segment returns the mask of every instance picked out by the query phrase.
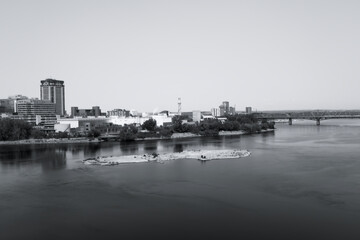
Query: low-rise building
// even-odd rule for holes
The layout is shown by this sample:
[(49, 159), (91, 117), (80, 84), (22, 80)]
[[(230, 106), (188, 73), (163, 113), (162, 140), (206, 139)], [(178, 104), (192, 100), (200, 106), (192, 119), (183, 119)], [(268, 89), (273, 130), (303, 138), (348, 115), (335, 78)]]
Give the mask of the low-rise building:
[(104, 116), (106, 115), (102, 113), (100, 107), (98, 106), (94, 106), (90, 109), (80, 109), (77, 107), (71, 107), (71, 117), (95, 117)]
[(105, 117), (89, 117), (85, 118), (79, 117), (77, 118), (63, 118), (57, 119), (57, 124), (53, 127), (58, 131), (60, 131), (64, 129), (64, 128), (68, 129), (76, 129), (77, 132), (87, 132), (100, 126), (104, 126), (108, 124), (109, 123), (109, 119)]
[(211, 113), (207, 112), (203, 112), (202, 115), (201, 119), (204, 120), (215, 119), (215, 115), (214, 117)]
[(151, 118), (155, 120), (156, 120), (156, 125), (159, 126), (164, 126), (164, 125), (172, 123), (172, 117), (171, 117), (166, 114), (159, 114), (157, 115), (152, 115)]
[(130, 112), (129, 110), (121, 109), (113, 109), (115, 110), (108, 111), (107, 114), (108, 117), (114, 117), (112, 116), (119, 117), (130, 117)]
[(128, 125), (134, 124), (138, 126), (143, 124), (146, 120), (151, 119), (148, 117), (145, 118), (141, 117), (117, 117), (113, 116), (108, 118), (108, 121), (113, 124), (118, 125), (124, 126), (125, 124)]

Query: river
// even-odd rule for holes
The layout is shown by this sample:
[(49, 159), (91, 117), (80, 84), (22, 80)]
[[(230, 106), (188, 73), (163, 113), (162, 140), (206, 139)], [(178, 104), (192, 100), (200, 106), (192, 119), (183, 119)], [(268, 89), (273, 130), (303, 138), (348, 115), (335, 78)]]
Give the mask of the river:
[[(294, 125), (278, 124), (275, 132), (251, 135), (165, 140), (141, 141), (126, 143), (105, 143), (83, 144), (0, 146), (0, 239), (132, 239), (136, 238), (167, 239), (219, 238), (224, 239), (253, 239), (257, 238), (290, 239), (360, 239), (359, 221), (360, 217), (360, 120), (330, 120), (321, 122), (321, 126), (316, 126), (314, 121), (295, 121)], [(129, 155), (134, 154), (176, 152), (194, 149), (240, 149), (251, 150), (251, 156), (239, 159), (214, 160), (203, 163), (197, 160), (183, 159), (161, 163), (141, 163), (112, 166), (85, 166), (80, 160), (101, 155)]]

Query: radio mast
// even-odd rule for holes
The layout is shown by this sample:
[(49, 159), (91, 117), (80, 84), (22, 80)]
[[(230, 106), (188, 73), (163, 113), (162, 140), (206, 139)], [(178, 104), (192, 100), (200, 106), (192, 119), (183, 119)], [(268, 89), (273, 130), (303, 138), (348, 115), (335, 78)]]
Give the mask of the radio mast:
[(178, 98), (178, 115), (181, 115), (181, 98)]

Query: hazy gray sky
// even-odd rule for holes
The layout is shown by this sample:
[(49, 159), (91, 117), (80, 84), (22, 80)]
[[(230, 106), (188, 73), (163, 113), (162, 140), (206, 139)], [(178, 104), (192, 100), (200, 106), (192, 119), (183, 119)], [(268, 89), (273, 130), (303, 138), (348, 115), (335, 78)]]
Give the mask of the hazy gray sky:
[(75, 106), (86, 109), (98, 104), (104, 111), (116, 108), (136, 109), (140, 111), (177, 110), (177, 98), (181, 96), (183, 110), (208, 110), (219, 105), (223, 100), (227, 100), (239, 110), (243, 110), (247, 105), (259, 110), (288, 109), (315, 109), (332, 108), (360, 109), (360, 33), (360, 1), (340, 1), (323, 0), (293, 1), (289, 0), (279, 1), (224, 1), (197, 0), (159, 1), (122, 1), (58, 0), (30, 1), (0, 0), (0, 98), (6, 98), (10, 95), (21, 94), (31, 97), (39, 97), (40, 80), (50, 77), (66, 81), (66, 109)]

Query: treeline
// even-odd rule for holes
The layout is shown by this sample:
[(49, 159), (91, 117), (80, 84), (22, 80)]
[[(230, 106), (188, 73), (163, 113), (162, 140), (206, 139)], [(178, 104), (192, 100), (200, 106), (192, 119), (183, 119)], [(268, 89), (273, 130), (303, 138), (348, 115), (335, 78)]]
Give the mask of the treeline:
[[(140, 129), (134, 125), (125, 125), (120, 128), (119, 139), (122, 141), (126, 141), (138, 139), (151, 138), (167, 138), (171, 136), (173, 132), (172, 128), (171, 126), (167, 127), (162, 127), (164, 126), (158, 127), (156, 125), (156, 120), (152, 119), (149, 119), (142, 124)], [(146, 131), (141, 131), (141, 130), (145, 130)]]
[(156, 127), (156, 121), (152, 119), (145, 121), (141, 127), (143, 130), (147, 130), (146, 132), (140, 131), (133, 125), (125, 125), (120, 130), (119, 139), (123, 141), (132, 140), (139, 138), (148, 138), (155, 137), (153, 138), (170, 137), (174, 133), (189, 133), (198, 134), (204, 136), (218, 136), (220, 131), (238, 131), (240, 130), (250, 134), (259, 132), (262, 130), (273, 129), (276, 127), (274, 122), (260, 121), (252, 115), (235, 115), (233, 116), (227, 116), (227, 120), (223, 122), (216, 119), (211, 119), (205, 120), (199, 123), (192, 123), (182, 122), (186, 118), (182, 116), (174, 116), (172, 120), (172, 125), (165, 127)]
[(45, 133), (45, 132), (35, 128), (33, 128), (33, 126), (27, 122), (23, 120), (19, 120), (7, 118), (1, 118), (0, 121), (0, 141), (12, 141), (28, 139), (35, 139), (58, 138), (68, 138), (69, 134), (65, 132), (53, 133)]
[(223, 122), (217, 119), (208, 119), (203, 121), (199, 123), (191, 124), (182, 122), (183, 120), (181, 116), (175, 116), (173, 119), (173, 132), (183, 133), (190, 132), (195, 134), (199, 134), (205, 136), (218, 136), (220, 131), (237, 131), (241, 130), (247, 133), (254, 133), (262, 131), (260, 130), (275, 129), (275, 122), (267, 122), (266, 120), (260, 121), (252, 115), (226, 115), (227, 120)]
[[(139, 128), (134, 125), (124, 125), (119, 128), (119, 140), (124, 141), (129, 141), (137, 139), (152, 138), (165, 138), (169, 137), (174, 133), (189, 133), (198, 134), (204, 136), (218, 136), (220, 131), (243, 131), (247, 133), (254, 133), (262, 131), (260, 130), (274, 129), (274, 122), (261, 121), (261, 122), (252, 115), (236, 115), (232, 116), (226, 116), (227, 120), (223, 122), (216, 119), (210, 119), (195, 123), (184, 121), (186, 117), (180, 116), (174, 116), (171, 124), (167, 126), (156, 127), (156, 120), (150, 119), (144, 122)], [(32, 125), (22, 120), (16, 120), (5, 118), (0, 120), (0, 141), (9, 141), (27, 139), (32, 138), (36, 139), (53, 138), (65, 138), (76, 137), (77, 135), (66, 133), (68, 132), (52, 133), (47, 133), (32, 127)], [(91, 139), (99, 137), (101, 133), (97, 129), (93, 129), (85, 134), (86, 136)]]

